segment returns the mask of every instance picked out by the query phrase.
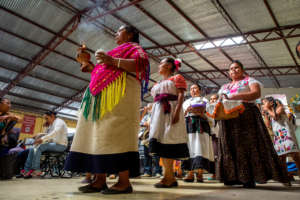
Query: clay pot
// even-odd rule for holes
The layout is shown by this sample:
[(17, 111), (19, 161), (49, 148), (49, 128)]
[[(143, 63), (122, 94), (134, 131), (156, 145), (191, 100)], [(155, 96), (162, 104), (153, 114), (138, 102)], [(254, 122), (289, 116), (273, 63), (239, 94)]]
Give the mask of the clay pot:
[(91, 56), (90, 55), (86, 50), (86, 49), (85, 45), (82, 45), (82, 47), (78, 48), (77, 53), (77, 58), (76, 56), (77, 63), (78, 61), (81, 65), (81, 71), (84, 72), (88, 71), (88, 66), (89, 68)]
[(6, 113), (10, 110), (9, 109), (8, 105), (0, 103), (0, 113)]

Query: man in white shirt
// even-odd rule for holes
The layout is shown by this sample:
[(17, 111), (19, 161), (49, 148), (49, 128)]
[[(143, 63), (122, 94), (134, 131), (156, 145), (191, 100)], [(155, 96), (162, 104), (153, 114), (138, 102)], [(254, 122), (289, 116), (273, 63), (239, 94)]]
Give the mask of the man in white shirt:
[(33, 176), (38, 176), (42, 174), (40, 170), (40, 159), (42, 152), (46, 151), (50, 151), (61, 152), (65, 151), (67, 147), (67, 126), (65, 122), (61, 119), (57, 118), (55, 112), (53, 112), (49, 111), (45, 113), (44, 117), (48, 126), (47, 133), (42, 133), (38, 135), (44, 135), (44, 136), (36, 139), (34, 143), (36, 147), (29, 149), (29, 153), (26, 161), (24, 169), (26, 173), (25, 174), (24, 178), (30, 178)]

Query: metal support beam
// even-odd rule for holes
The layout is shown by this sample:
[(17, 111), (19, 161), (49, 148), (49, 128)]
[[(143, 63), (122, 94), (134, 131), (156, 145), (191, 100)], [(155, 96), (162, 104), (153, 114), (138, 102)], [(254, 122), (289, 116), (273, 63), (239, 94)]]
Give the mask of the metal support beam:
[[(55, 110), (61, 110), (63, 107), (72, 103), (72, 99), (76, 99), (81, 98), (84, 93), (85, 89), (84, 87), (84, 89), (78, 92), (69, 99), (65, 101), (59, 106), (54, 109)], [(107, 27), (101, 23), (100, 23), (97, 21), (100, 17), (96, 18), (98, 19), (94, 19), (94, 25), (99, 25), (103, 27), (105, 27), (104, 28), (108, 34), (109, 34), (113, 37), (115, 36), (115, 32)], [(121, 9), (118, 9), (113, 12), (108, 12), (104, 15), (103, 14), (100, 16), (102, 17), (106, 15), (108, 14), (112, 14)], [(92, 17), (87, 13), (86, 12), (83, 16), (90, 18)], [(72, 9), (74, 9), (72, 5), (68, 4), (68, 6)], [(155, 80), (151, 79), (149, 81), (156, 82)], [(127, 73), (130, 75), (136, 77), (131, 73)], [(65, 0), (64, 3), (66, 3)]]
[[(166, 49), (162, 47), (161, 46), (159, 43), (143, 32), (139, 30), (140, 35), (142, 36), (153, 43), (154, 44), (159, 47), (171, 54), (172, 56), (176, 57), (176, 55)], [(220, 84), (219, 84), (205, 75), (206, 74), (202, 74), (199, 70), (192, 66), (184, 60), (182, 60), (182, 63), (186, 65), (192, 69), (197, 73), (198, 73), (203, 76), (207, 79), (209, 80), (217, 86), (220, 87)], [(112, 14), (112, 16), (123, 23), (127, 25), (133, 26), (133, 25), (116, 15), (114, 14)], [(196, 81), (191, 78), (188, 78), (194, 82)]]
[[(87, 20), (90, 22), (102, 17), (106, 15), (112, 14), (120, 10), (134, 5), (143, 1), (144, 0), (134, 0), (129, 3), (125, 4), (125, 1), (122, 1), (118, 6), (117, 3), (113, 1), (115, 0), (109, 0), (107, 3), (106, 7), (113, 7), (113, 9), (106, 11), (105, 9), (103, 13), (98, 13), (98, 15), (89, 17)], [(94, 9), (100, 6), (96, 4), (97, 5), (90, 7), (90, 8)], [(106, 2), (101, 2), (104, 3)]]
[[(63, 37), (63, 35), (59, 33), (57, 33), (54, 31), (48, 28), (47, 27), (37, 23), (32, 20), (21, 15), (15, 12), (4, 7), (0, 6), (0, 10), (4, 11), (20, 19), (41, 29), (58, 37)], [(79, 47), (82, 45), (68, 38), (65, 39), (65, 40)], [(88, 50), (92, 52), (94, 50), (89, 49)], [(82, 12), (81, 14), (83, 14)]]
[[(0, 31), (1, 31), (11, 36), (13, 36), (19, 39), (27, 42), (36, 46), (50, 50), (49, 49), (49, 47), (47, 47), (37, 42), (24, 37), (18, 34), (14, 33), (10, 31), (0, 27)], [(56, 50), (52, 50), (52, 52), (64, 57), (75, 62), (76, 62), (76, 59), (75, 58), (65, 54)]]
[[(268, 74), (270, 69), (272, 73), (277, 76), (282, 76), (299, 75), (299, 73), (295, 67), (297, 66), (272, 66), (270, 67), (262, 67), (246, 68), (245, 71), (252, 77), (264, 77), (270, 75)], [(214, 78), (215, 79), (226, 79), (219, 71), (215, 70), (203, 70), (205, 71), (200, 71), (210, 77)], [(193, 71), (189, 71), (181, 73), (186, 74), (194, 73)], [(227, 69), (222, 69), (223, 72), (227, 72), (229, 70)], [(263, 72), (262, 70), (268, 71), (267, 72), (267, 73)], [(258, 71), (261, 74), (257, 74)], [(200, 80), (204, 80), (206, 79), (202, 79)]]
[[(273, 13), (272, 9), (267, 0), (264, 0), (264, 3), (273, 21), (277, 28), (278, 28), (280, 27), (279, 23), (276, 18), (274, 12)], [(283, 41), (290, 55), (294, 62), (297, 67), (297, 68), (300, 73), (300, 67), (293, 53), (292, 52), (292, 51), (286, 39), (287, 38), (283, 38)], [(283, 31), (279, 29), (280, 34), (283, 36), (284, 36), (284, 35)]]
[[(37, 79), (42, 81), (47, 82), (51, 84), (52, 84), (62, 87), (72, 90), (77, 91), (79, 91), (79, 89), (72, 87), (71, 86), (56, 82), (56, 81), (49, 80), (38, 76), (33, 74), (27, 74), (27, 76)], [(20, 73), (21, 72), (17, 70), (6, 66), (0, 65), (0, 68), (5, 69), (12, 72)]]
[[(115, 36), (115, 31), (109, 27), (104, 24), (96, 20), (94, 25), (100, 28), (100, 29), (104, 29), (108, 34), (114, 38)], [(156, 56), (148, 52), (147, 52), (149, 56), (150, 57), (155, 61), (158, 63), (160, 62), (160, 59)], [(116, 18), (117, 20), (122, 21), (122, 23), (129, 25), (129, 23), (119, 18), (119, 17), (112, 14), (112, 16)], [(195, 83), (197, 83), (197, 81), (196, 81), (189, 76), (183, 74), (184, 77), (185, 75), (185, 78)], [(156, 44), (160, 45), (148, 36), (146, 36), (146, 38), (153, 42), (155, 44)], [(218, 83), (217, 83), (212, 80), (210, 80), (214, 83), (219, 86)], [(89, 17), (89, 15), (87, 13), (83, 16), (85, 16)], [(149, 81), (156, 82), (155, 80), (151, 79)], [(143, 35), (145, 37), (145, 34), (140, 34)], [(132, 75), (130, 72), (129, 75)], [(95, 3), (94, 0), (93, 2)], [(184, 60), (183, 62), (185, 62)]]
[[(44, 113), (40, 111), (48, 112), (46, 111), (50, 111), (44, 108), (34, 106), (30, 106), (28, 105), (22, 104), (15, 102), (11, 101), (13, 102), (11, 102), (12, 106), (13, 109), (17, 108), (21, 110), (30, 111), (35, 110), (35, 112), (43, 114)], [(76, 119), (78, 117), (75, 115), (67, 114), (60, 112), (57, 113), (57, 114), (71, 117)]]
[[(12, 92), (8, 92), (7, 95), (17, 97), (23, 99), (32, 101), (48, 105), (53, 106), (59, 106), (60, 104), (52, 102), (53, 101), (42, 100), (37, 98), (31, 97), (16, 93)], [(74, 107), (68, 106), (65, 107), (71, 110), (77, 110), (79, 109)]]
[(52, 110), (57, 112), (59, 111), (73, 102), (75, 99), (82, 98), (83, 95), (86, 90), (86, 88), (83, 88), (82, 90), (73, 95), (74, 96), (69, 97), (69, 99), (63, 102), (55, 108)]
[[(47, 57), (51, 52), (53, 50), (65, 40), (77, 27), (80, 19), (80, 15), (74, 15), (69, 21), (59, 32), (59, 35), (63, 35), (63, 37), (54, 36), (47, 44), (46, 47), (48, 47), (43, 49), (33, 58), (33, 62), (31, 62), (23, 69), (21, 73), (20, 73), (12, 80), (10, 84), (5, 87), (0, 93), (0, 97), (2, 97), (6, 94), (22, 80), (31, 71)], [(66, 32), (68, 33), (64, 34), (66, 30), (70, 28), (70, 27), (72, 28)]]
[[(0, 31), (4, 32), (8, 34), (18, 38), (22, 40), (30, 43), (40, 47), (42, 48), (46, 48), (46, 47), (36, 42), (25, 38), (12, 32), (6, 30), (0, 27)], [(56, 68), (45, 65), (40, 64), (37, 66), (41, 66), (55, 71), (71, 77), (74, 78), (87, 82), (89, 82), (89, 80), (72, 74), (67, 72), (61, 71), (63, 70), (56, 69)], [(64, 54), (55, 50), (53, 50), (53, 52), (64, 57), (73, 61), (76, 62), (76, 61), (74, 58)], [(9, 53), (9, 54), (19, 58), (27, 61), (32, 62), (32, 60), (15, 55), (16, 54)], [(0, 52), (7, 53), (7, 51), (3, 50), (0, 49)], [(48, 48), (47, 48), (48, 50), (50, 49)]]
[(188, 20), (189, 24), (193, 26), (201, 35), (205, 37), (206, 40), (212, 44), (213, 44), (214, 47), (218, 49), (221, 53), (222, 54), (232, 62), (233, 60), (224, 50), (216, 45), (210, 38), (204, 30), (199, 27), (196, 23), (183, 12), (172, 0), (166, 0), (172, 8), (173, 7), (187, 22)]
[[(29, 90), (37, 92), (48, 95), (55, 97), (61, 98), (64, 99), (69, 99), (69, 97), (67, 96), (62, 95), (57, 93), (58, 92), (52, 92), (48, 90), (43, 90), (39, 88), (38, 87), (23, 83), (19, 83), (18, 82), (17, 87), (19, 87)], [(0, 82), (7, 83), (7, 84), (10, 83), (10, 79), (6, 78), (0, 76)], [(81, 101), (82, 100), (78, 98), (78, 99), (73, 100), (80, 103)]]
[[(182, 43), (184, 43), (186, 47), (190, 48), (192, 51), (206, 62), (215, 69), (220, 71), (220, 73), (223, 73), (219, 68), (204, 56), (196, 50), (196, 48), (191, 44), (186, 42), (175, 33), (172, 30), (162, 23), (150, 13), (147, 11), (141, 6), (137, 4), (134, 6), (138, 9), (152, 20), (165, 30), (175, 38)], [(231, 80), (228, 75), (224, 73), (223, 75), (227, 77), (228, 77), (229, 80)]]
[[(231, 25), (233, 29), (237, 31), (240, 35), (242, 35), (244, 40), (248, 41), (248, 40), (243, 34), (241, 30), (234, 21), (226, 10), (220, 2), (219, 0), (212, 0), (211, 2), (214, 4), (216, 8), (227, 22)], [(253, 53), (255, 57), (262, 66), (269, 68), (268, 66), (261, 56), (256, 50), (253, 46), (252, 44), (247, 45), (249, 46)], [(274, 82), (276, 87), (279, 88), (281, 87), (279, 82), (275, 75), (273, 74), (271, 70), (269, 70), (270, 74), (270, 77), (272, 77)]]
[[(218, 48), (226, 48), (246, 45), (265, 42), (281, 40), (285, 38), (291, 38), (300, 37), (299, 30), (300, 32), (300, 24), (294, 24), (296, 25), (281, 26), (283, 27), (276, 28), (257, 30), (247, 32), (240, 34), (234, 34), (215, 37), (209, 37), (210, 40), (206, 39), (200, 39), (187, 41), (185, 42), (192, 43), (200, 43), (204, 45), (216, 41), (221, 41), (221, 44), (228, 40), (232, 41), (235, 44), (223, 46), (219, 44)], [(181, 46), (185, 45), (179, 42), (175, 43), (167, 44), (161, 46), (166, 48), (171, 51), (177, 55), (193, 52), (191, 50)], [(149, 52), (150, 52), (159, 57), (168, 56), (169, 54), (160, 51), (160, 48), (156, 46), (151, 46), (143, 48)], [(239, 37), (243, 37), (247, 40), (244, 40), (238, 43), (233, 39)], [(211, 48), (201, 48), (197, 51), (205, 51), (213, 49), (216, 49), (216, 46)], [(289, 32), (286, 36), (279, 33), (279, 30)]]

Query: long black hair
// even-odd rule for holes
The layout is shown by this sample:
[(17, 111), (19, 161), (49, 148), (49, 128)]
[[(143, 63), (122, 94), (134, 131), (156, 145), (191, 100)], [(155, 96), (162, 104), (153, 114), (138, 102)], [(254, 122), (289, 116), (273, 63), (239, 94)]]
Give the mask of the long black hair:
[(270, 96), (271, 97), (267, 97), (264, 99), (271, 103), (273, 103), (273, 107), (276, 112), (277, 104), (276, 99), (274, 99), (274, 98)]
[(275, 99), (272, 97), (267, 97), (264, 99), (272, 103), (273, 103), (273, 107), (275, 115), (276, 116), (277, 116), (276, 112), (277, 106), (282, 105), (282, 103), (279, 99)]
[(44, 115), (50, 116), (54, 115), (56, 118), (57, 112), (52, 111), (48, 111), (44, 113), (46, 114)]
[(123, 26), (127, 33), (131, 33), (132, 35), (132, 40), (131, 42), (139, 43), (139, 33), (137, 29), (135, 27), (127, 25), (125, 25)]

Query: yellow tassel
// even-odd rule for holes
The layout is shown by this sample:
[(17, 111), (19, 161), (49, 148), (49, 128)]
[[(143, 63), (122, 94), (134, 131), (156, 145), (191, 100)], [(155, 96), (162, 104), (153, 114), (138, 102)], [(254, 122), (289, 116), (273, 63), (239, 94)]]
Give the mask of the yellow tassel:
[(106, 108), (105, 110), (106, 106), (105, 104), (106, 102), (105, 103), (106, 97), (106, 88), (102, 91), (101, 100), (101, 113), (100, 118), (102, 118), (104, 116), (105, 112)]
[(122, 88), (121, 80), (121, 76), (120, 76), (117, 81), (117, 95), (116, 100), (117, 98), (117, 105), (119, 103), (121, 95), (121, 86)]
[(116, 101), (117, 103), (116, 97), (117, 99), (116, 94), (116, 88), (117, 80), (113, 82), (113, 91), (112, 95), (113, 99), (113, 107), (117, 104)]
[(107, 109), (109, 112), (110, 108), (111, 99), (110, 96), (110, 89), (111, 89), (110, 85), (108, 86), (107, 87), (107, 104), (106, 102), (107, 106)]
[(119, 102), (122, 96), (123, 97), (124, 96), (126, 87), (126, 72), (123, 72), (117, 79), (117, 80), (113, 82), (105, 88), (103, 90), (101, 93), (100, 118), (102, 118), (108, 111), (110, 112)]
[(123, 72), (122, 78), (123, 78), (122, 92), (122, 97), (123, 97), (125, 93), (126, 83), (126, 72)]
[(112, 85), (111, 83), (108, 87), (108, 94), (107, 92), (108, 98), (107, 107), (108, 111), (112, 111)]

